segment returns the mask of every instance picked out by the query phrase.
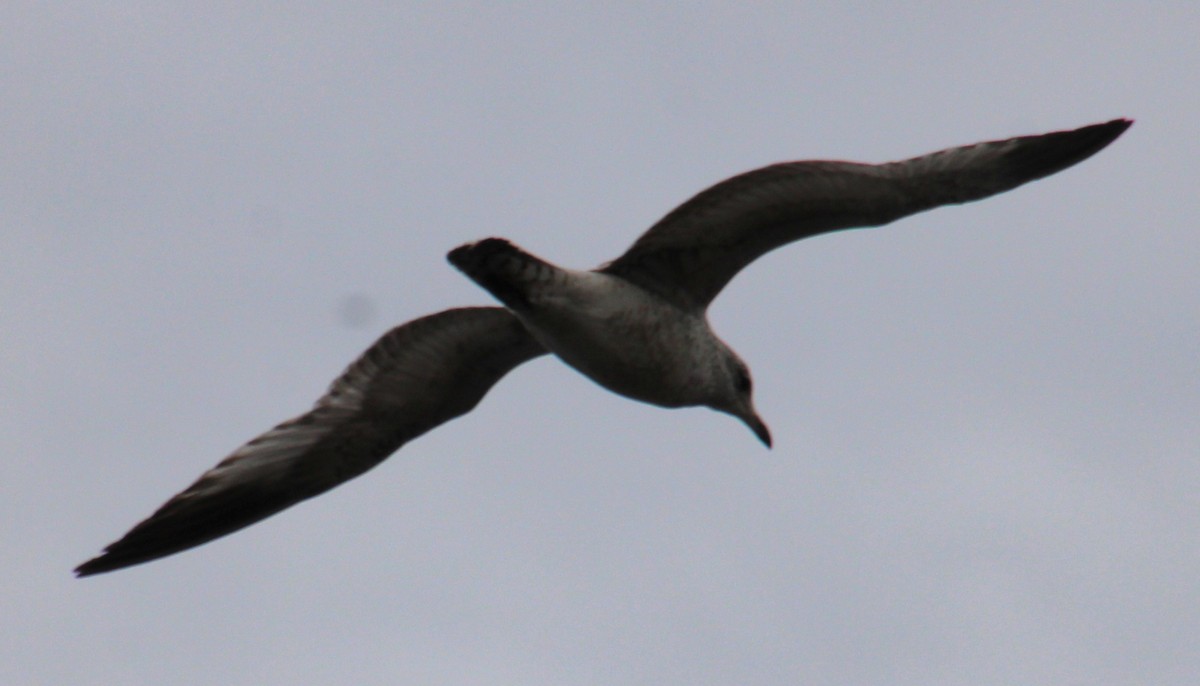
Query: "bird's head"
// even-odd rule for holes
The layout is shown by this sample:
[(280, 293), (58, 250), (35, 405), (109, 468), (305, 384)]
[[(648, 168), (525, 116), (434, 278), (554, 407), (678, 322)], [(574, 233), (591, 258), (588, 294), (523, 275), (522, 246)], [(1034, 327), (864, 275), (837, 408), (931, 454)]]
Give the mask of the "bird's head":
[(763, 444), (769, 448), (773, 445), (769, 429), (758, 415), (754, 407), (752, 379), (747, 365), (732, 351), (728, 351), (727, 364), (729, 382), (721, 402), (713, 405), (714, 409), (731, 415), (743, 421), (755, 434)]

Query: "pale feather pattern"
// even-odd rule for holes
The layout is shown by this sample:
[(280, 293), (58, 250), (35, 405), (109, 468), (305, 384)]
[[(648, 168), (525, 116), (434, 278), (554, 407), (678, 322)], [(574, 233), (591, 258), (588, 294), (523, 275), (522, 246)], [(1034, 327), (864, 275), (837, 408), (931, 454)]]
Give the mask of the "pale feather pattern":
[(1103, 149), (1132, 124), (1129, 120), (1119, 119), (1074, 130), (988, 142), (949, 149), (903, 161), (877, 165), (838, 161), (805, 161), (776, 164), (732, 177), (694, 196), (650, 228), (622, 256), (601, 267), (600, 271), (619, 276), (688, 308), (705, 308), (737, 273), (760, 256), (787, 243), (828, 232), (859, 227), (878, 226), (938, 206), (982, 199), (1049, 175), (1075, 164)]
[(518, 365), (545, 352), (508, 310), (495, 307), (453, 309), (424, 317), (393, 329), (367, 350), (333, 384), (310, 412), (281, 424), (245, 444), (105, 550), (104, 554), (77, 567), (80, 576), (103, 572), (144, 562), (190, 548), (237, 530), (330, 489), (374, 467), (408, 441), (445, 422), (471, 410), (501, 377)]

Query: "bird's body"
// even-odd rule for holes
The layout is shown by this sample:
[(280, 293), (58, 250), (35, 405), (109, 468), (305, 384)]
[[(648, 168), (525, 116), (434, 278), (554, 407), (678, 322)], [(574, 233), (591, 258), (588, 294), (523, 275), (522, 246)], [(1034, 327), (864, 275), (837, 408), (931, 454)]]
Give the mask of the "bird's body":
[(1073, 130), (980, 143), (880, 165), (832, 161), (789, 162), (765, 167), (720, 182), (676, 208), (642, 235), (622, 256), (590, 272), (564, 269), (533, 256), (502, 239), (490, 238), (457, 248), (448, 255), (451, 262), (506, 305), (447, 310), (398, 326), (373, 345), (339, 377), (311, 411), (276, 427), (244, 445), (94, 558), (75, 569), (82, 576), (131, 566), (193, 547), (251, 524), (371, 469), (408, 441), (472, 409), (498, 379), (523, 362), (550, 352), (610, 391), (663, 407), (706, 406), (742, 419), (768, 447), (770, 434), (754, 410), (749, 372), (744, 362), (712, 331), (705, 314), (710, 303), (737, 272), (770, 250), (797, 240), (841, 229), (881, 225), (937, 206), (978, 200), (1060, 171), (1100, 151), (1132, 124), (1116, 120)]
[(712, 333), (702, 309), (683, 308), (624, 279), (598, 271), (565, 270), (549, 264), (501, 239), (489, 239), (460, 247), (450, 253), (448, 260), (497, 296), (546, 349), (608, 390), (637, 400), (664, 407), (711, 405), (718, 401), (718, 390), (727, 384), (723, 360), (729, 349)]

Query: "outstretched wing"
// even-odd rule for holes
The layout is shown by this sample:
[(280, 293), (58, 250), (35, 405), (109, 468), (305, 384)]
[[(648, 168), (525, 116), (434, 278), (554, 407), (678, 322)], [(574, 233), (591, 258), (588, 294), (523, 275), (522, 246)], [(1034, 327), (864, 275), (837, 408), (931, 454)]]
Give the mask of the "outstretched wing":
[(242, 528), (332, 488), (371, 469), (410, 440), (443, 423), (470, 411), (496, 382), (516, 366), (545, 352), (511, 313), (500, 307), (450, 309), (412, 321), (390, 331), (374, 344), (338, 378), (310, 412), (279, 425), (242, 446), (93, 559), (75, 569), (79, 577), (104, 572), (153, 560), (199, 545)]
[(764, 253), (793, 241), (841, 229), (881, 225), (924, 210), (981, 199), (1049, 175), (1080, 162), (1108, 145), (1133, 123), (1120, 119), (1073, 130), (987, 142), (953, 148), (903, 161), (877, 165), (837, 161), (805, 161), (776, 164), (735, 176), (699, 193), (652, 226), (620, 257), (598, 270), (618, 276), (661, 295), (682, 306), (704, 309), (739, 271)]

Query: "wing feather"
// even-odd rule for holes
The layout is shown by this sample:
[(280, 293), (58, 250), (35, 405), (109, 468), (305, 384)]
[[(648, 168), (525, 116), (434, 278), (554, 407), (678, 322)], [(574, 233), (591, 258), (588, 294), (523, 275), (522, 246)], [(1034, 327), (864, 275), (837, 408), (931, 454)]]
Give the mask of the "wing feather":
[(903, 161), (878, 165), (836, 161), (805, 161), (776, 164), (735, 176), (699, 193), (652, 226), (619, 258), (601, 267), (600, 271), (625, 278), (682, 306), (704, 309), (740, 270), (765, 253), (790, 242), (837, 230), (881, 225), (938, 206), (982, 199), (1070, 167), (1103, 149), (1131, 125), (1131, 121), (1119, 119), (1078, 129), (956, 147)]
[(496, 382), (516, 366), (546, 352), (508, 310), (495, 307), (451, 309), (409, 322), (388, 332), (350, 365), (309, 412), (279, 425), (243, 445), (93, 559), (77, 567), (76, 574), (85, 576), (135, 565), (191, 548), (235, 531), (328, 490), (371, 469), (409, 441), (443, 423), (470, 411)]

